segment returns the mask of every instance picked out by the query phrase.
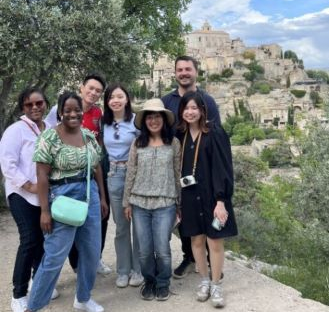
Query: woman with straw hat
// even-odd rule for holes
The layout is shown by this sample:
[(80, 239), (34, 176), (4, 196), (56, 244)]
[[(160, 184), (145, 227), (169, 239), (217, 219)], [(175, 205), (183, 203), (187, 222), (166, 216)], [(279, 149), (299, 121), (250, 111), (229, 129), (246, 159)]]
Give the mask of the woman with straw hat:
[(136, 114), (135, 125), (142, 133), (133, 141), (130, 151), (128, 163), (123, 202), (127, 219), (132, 218), (140, 248), (139, 257), (141, 269), (145, 282), (141, 290), (141, 297), (145, 300), (151, 300), (155, 298), (160, 301), (168, 300), (169, 296), (169, 288), (171, 273), (171, 254), (170, 245), (171, 233), (176, 217), (180, 191), (179, 187), (180, 169), (180, 144), (173, 134), (172, 127), (175, 121), (174, 113), (164, 108), (163, 102), (159, 99), (152, 99), (145, 102), (143, 109)]

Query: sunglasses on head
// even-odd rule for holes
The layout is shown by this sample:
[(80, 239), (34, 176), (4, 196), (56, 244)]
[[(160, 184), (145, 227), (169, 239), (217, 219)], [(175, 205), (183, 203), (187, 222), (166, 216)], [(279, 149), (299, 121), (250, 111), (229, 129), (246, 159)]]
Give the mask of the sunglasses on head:
[(118, 122), (114, 122), (113, 125), (114, 131), (115, 129), (114, 134), (114, 139), (118, 140), (120, 138), (119, 131), (119, 124)]
[(45, 101), (44, 100), (40, 100), (40, 101), (31, 102), (27, 102), (23, 104), (25, 108), (30, 109), (32, 109), (34, 105), (38, 108), (40, 108), (44, 105)]

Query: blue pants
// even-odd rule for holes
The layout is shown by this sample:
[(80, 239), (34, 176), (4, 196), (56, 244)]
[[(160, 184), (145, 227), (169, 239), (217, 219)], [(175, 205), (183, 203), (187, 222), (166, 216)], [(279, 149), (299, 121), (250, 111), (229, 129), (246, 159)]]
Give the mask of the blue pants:
[(115, 240), (116, 262), (117, 273), (120, 275), (129, 275), (131, 271), (140, 273), (140, 267), (138, 257), (138, 241), (133, 227), (133, 235), (131, 235), (131, 222), (126, 219), (124, 215), (124, 211), (122, 204), (126, 171), (126, 165), (117, 165), (111, 164), (108, 176), (108, 188), (113, 218), (116, 225)]
[[(45, 235), (44, 248), (45, 252), (34, 279), (32, 288), (28, 303), (28, 308), (33, 311), (39, 310), (48, 304), (64, 263), (74, 242), (79, 252), (79, 257), (77, 271), (77, 279), (76, 294), (78, 301), (83, 302), (88, 301), (96, 278), (96, 272), (100, 257), (101, 241), (101, 216), (99, 194), (96, 182), (91, 180), (90, 200), (88, 214), (84, 225), (77, 227), (67, 225), (53, 220), (53, 228), (52, 233)], [(86, 195), (86, 182), (66, 184), (52, 187), (49, 196), (53, 198), (57, 195), (65, 195), (80, 200), (84, 200)]]
[(146, 282), (149, 282), (155, 284), (157, 288), (169, 286), (172, 271), (171, 262), (171, 252), (170, 243), (172, 230), (176, 216), (176, 205), (152, 210), (141, 208), (137, 206), (133, 206), (133, 221), (139, 243), (139, 259), (141, 267), (141, 272)]
[(8, 198), (10, 210), (17, 225), (19, 234), (20, 243), (17, 251), (15, 265), (13, 275), (13, 283), (14, 287), (13, 292), (13, 297), (17, 299), (26, 296), (28, 288), (28, 284), (31, 277), (31, 270), (35, 274), (43, 255), (43, 240), (44, 242), (43, 234), (40, 227), (40, 207), (32, 205), (19, 195), (13, 192)]

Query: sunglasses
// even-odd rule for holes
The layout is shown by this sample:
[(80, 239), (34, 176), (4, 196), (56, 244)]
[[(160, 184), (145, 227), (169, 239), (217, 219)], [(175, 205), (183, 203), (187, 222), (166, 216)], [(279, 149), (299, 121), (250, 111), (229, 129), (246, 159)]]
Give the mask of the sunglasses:
[(113, 125), (114, 131), (115, 129), (114, 134), (114, 139), (118, 140), (120, 138), (119, 131), (119, 124), (118, 122), (114, 122)]
[(44, 100), (40, 100), (40, 101), (31, 102), (27, 102), (23, 104), (25, 108), (30, 109), (32, 109), (34, 105), (38, 108), (40, 108), (44, 105), (45, 101)]

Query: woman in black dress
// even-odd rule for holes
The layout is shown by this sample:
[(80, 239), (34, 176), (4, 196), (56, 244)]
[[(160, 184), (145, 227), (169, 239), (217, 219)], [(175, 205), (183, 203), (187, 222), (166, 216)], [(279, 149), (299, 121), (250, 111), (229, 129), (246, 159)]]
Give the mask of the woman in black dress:
[[(213, 126), (207, 122), (207, 115), (206, 106), (201, 95), (197, 92), (188, 92), (182, 98), (180, 103), (178, 131), (177, 135), (182, 145), (182, 168), (181, 172), (182, 196), (181, 202), (182, 206), (182, 234), (191, 238), (193, 254), (202, 279), (197, 292), (197, 301), (206, 301), (210, 296), (213, 307), (224, 307), (221, 280), (221, 276), (224, 260), (224, 238), (238, 234), (231, 200), (233, 192), (233, 174), (231, 150), (229, 138), (222, 128)], [(206, 254), (206, 242), (209, 244), (211, 272), (212, 282), (209, 278)], [(215, 229), (213, 223), (214, 219), (219, 228)]]

